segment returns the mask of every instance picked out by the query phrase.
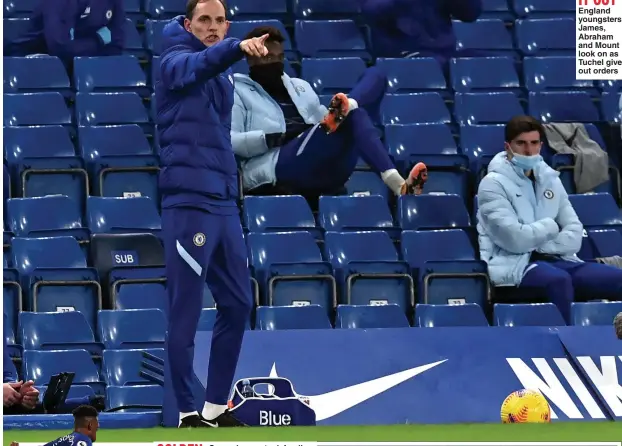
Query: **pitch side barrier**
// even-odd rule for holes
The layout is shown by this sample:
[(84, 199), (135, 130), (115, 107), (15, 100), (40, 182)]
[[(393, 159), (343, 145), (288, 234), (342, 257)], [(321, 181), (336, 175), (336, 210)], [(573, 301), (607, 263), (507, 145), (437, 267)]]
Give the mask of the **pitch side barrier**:
[[(511, 392), (523, 388), (539, 389), (551, 404), (553, 421), (622, 420), (622, 342), (616, 338), (613, 327), (490, 327), (412, 328), (364, 330), (336, 330), (250, 331), (246, 333), (235, 380), (252, 377), (287, 378), (292, 384), (296, 394), (314, 410), (316, 425), (340, 425), (426, 423), (473, 423), (500, 422), (500, 404)], [(195, 341), (195, 399), (203, 402), (211, 338), (211, 332), (198, 332)], [(165, 374), (165, 394), (163, 421), (166, 426), (175, 426), (178, 421), (172, 390)], [(292, 416), (255, 416), (253, 425), (293, 425)]]
[[(413, 423), (435, 424), (500, 422), (500, 405), (507, 395), (520, 388), (539, 389), (551, 404), (553, 421), (622, 420), (622, 342), (615, 337), (613, 327), (600, 327), (512, 327), (416, 328), (364, 330), (336, 330), (248, 331), (245, 335), (242, 352), (235, 379), (256, 378), (262, 381), (284, 379), (291, 384), (291, 394), (284, 395), (289, 406), (272, 401), (264, 405), (256, 401), (245, 405), (243, 415), (249, 424), (263, 426), (307, 424), (326, 425), (379, 425)], [(162, 413), (101, 413), (99, 422), (104, 429), (127, 427), (176, 426), (179, 418), (163, 358), (158, 367), (150, 366), (144, 376), (160, 376), (165, 395)], [(73, 421), (71, 415), (46, 416), (4, 416), (4, 429), (70, 429)], [(199, 332), (195, 338), (194, 393), (199, 406), (203, 400), (211, 337), (211, 332)], [(234, 405), (240, 405), (240, 398), (234, 397)]]

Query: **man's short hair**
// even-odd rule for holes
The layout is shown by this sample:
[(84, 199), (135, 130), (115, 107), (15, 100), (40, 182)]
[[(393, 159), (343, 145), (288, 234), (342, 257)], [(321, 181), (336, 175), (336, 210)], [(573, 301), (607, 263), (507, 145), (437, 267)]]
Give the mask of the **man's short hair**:
[(270, 26), (261, 26), (253, 29), (245, 36), (243, 40), (260, 37), (266, 34), (268, 34), (267, 42), (273, 42), (282, 43), (286, 40), (280, 30), (274, 27)]
[(515, 116), (505, 125), (505, 141), (509, 143), (521, 134), (524, 133), (535, 131), (539, 132), (540, 138), (543, 142), (545, 139), (545, 134), (543, 124), (535, 118), (531, 116)]
[(91, 406), (87, 405), (82, 405), (74, 409), (72, 413), (74, 417), (74, 422), (77, 427), (81, 427), (85, 425), (86, 419), (91, 418), (97, 418), (98, 414), (97, 409)]
[[(192, 20), (196, 8), (199, 3), (207, 1), (208, 0), (188, 0), (186, 6), (186, 18), (190, 20)], [(225, 1), (225, 0), (218, 0), (223, 6), (225, 10), (225, 15), (227, 11), (227, 7)]]

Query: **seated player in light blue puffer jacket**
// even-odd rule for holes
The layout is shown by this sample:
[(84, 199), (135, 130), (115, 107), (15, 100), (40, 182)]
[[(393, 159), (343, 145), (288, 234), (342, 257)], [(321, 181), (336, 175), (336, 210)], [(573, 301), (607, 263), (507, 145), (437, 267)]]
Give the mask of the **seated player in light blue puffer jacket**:
[(585, 299), (622, 299), (622, 270), (608, 265), (582, 261), (577, 256), (582, 244), (583, 226), (573, 208), (559, 178), (559, 173), (544, 162), (540, 153), (545, 136), (541, 123), (531, 116), (519, 116), (512, 119), (505, 127), (505, 150), (494, 157), (488, 168), (488, 173), (478, 186), (478, 229), (481, 259), (487, 262), (491, 280), (495, 286), (517, 286), (525, 291), (525, 298), (539, 294), (547, 297), (558, 306), (566, 320), (570, 321), (570, 307), (575, 297)]

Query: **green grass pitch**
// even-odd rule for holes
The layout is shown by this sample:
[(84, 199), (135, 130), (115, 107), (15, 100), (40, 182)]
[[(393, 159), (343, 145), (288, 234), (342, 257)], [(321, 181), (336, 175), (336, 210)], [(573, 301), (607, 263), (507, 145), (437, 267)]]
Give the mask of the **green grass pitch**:
[[(127, 430), (101, 429), (98, 433), (97, 442), (113, 442), (192, 441), (311, 441), (338, 442), (359, 441), (363, 442), (432, 441), (469, 441), (520, 442), (566, 441), (587, 442), (622, 441), (622, 422), (597, 422), (561, 423), (512, 425), (490, 424), (435, 425), (348, 426), (291, 427), (251, 428), (184, 430), (160, 428)], [(39, 442), (43, 444), (67, 433), (63, 431), (22, 431), (13, 430), (4, 432), (4, 445), (8, 446), (11, 441), (24, 442)]]

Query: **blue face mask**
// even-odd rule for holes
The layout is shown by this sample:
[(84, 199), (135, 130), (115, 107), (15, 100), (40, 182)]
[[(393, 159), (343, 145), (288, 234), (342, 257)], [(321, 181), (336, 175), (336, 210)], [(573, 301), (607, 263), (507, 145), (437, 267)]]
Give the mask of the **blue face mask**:
[(523, 170), (528, 171), (534, 169), (543, 159), (541, 155), (534, 155), (530, 156), (515, 154), (514, 153), (510, 163)]

